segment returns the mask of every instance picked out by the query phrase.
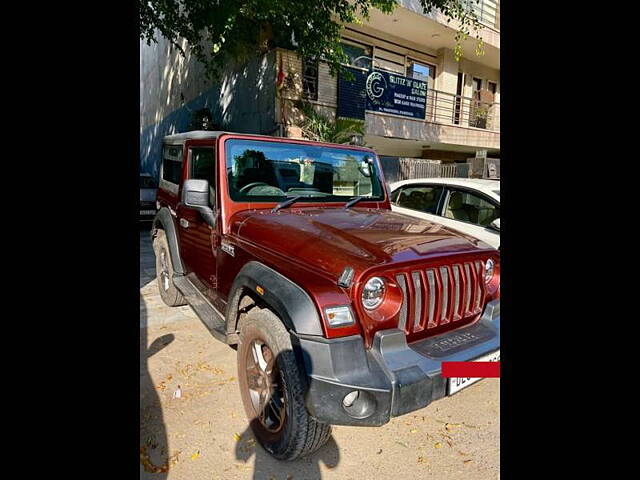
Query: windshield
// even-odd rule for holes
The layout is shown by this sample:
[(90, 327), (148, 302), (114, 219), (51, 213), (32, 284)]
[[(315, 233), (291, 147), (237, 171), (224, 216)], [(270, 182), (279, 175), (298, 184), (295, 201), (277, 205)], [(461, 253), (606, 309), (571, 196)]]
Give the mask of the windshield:
[(230, 197), (235, 201), (268, 202), (279, 201), (294, 196), (304, 196), (299, 201), (346, 201), (355, 196), (362, 196), (376, 200), (384, 200), (384, 193), (373, 155), (368, 152), (331, 147), (250, 140), (230, 139), (225, 144)]

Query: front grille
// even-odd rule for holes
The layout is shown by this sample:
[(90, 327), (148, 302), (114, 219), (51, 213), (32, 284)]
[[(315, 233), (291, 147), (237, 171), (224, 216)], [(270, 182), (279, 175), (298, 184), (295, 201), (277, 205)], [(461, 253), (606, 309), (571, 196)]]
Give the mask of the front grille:
[(412, 268), (396, 273), (395, 277), (403, 295), (403, 300), (399, 317), (399, 328), (404, 329), (408, 335), (422, 332), (426, 334), (432, 329), (443, 330), (445, 325), (455, 329), (457, 325), (470, 322), (481, 312), (485, 293), (484, 280), (484, 261), (475, 260), (423, 269)]

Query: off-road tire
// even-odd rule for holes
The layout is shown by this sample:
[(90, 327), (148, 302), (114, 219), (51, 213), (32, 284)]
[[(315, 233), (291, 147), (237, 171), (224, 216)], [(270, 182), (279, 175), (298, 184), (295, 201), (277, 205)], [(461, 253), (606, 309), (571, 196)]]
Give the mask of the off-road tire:
[[(153, 244), (156, 260), (156, 269), (157, 281), (160, 295), (164, 303), (170, 307), (185, 305), (186, 302), (183, 296), (176, 287), (173, 282), (174, 272), (168, 244), (164, 230), (159, 229), (154, 240)], [(162, 259), (164, 258), (166, 262), (166, 272), (168, 276), (166, 283), (163, 273)]]
[[(304, 403), (304, 396), (307, 383), (297, 362), (292, 347), (289, 334), (280, 319), (271, 310), (254, 307), (240, 325), (240, 341), (237, 352), (238, 374), (241, 395), (245, 410), (254, 434), (264, 449), (279, 460), (293, 460), (313, 453), (325, 444), (331, 435), (331, 426), (317, 421), (309, 415)], [(284, 424), (280, 431), (273, 433), (266, 429), (256, 416), (248, 388), (247, 359), (252, 343), (257, 339), (264, 343), (273, 353), (276, 359), (279, 379), (283, 386), (285, 402), (285, 416)]]

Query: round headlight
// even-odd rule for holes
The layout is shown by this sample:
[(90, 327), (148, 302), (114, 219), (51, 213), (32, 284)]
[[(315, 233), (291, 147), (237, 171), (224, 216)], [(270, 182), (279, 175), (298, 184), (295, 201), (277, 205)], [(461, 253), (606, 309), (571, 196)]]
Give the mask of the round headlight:
[(485, 284), (488, 284), (492, 279), (494, 275), (494, 262), (492, 259), (488, 259), (485, 265), (485, 269), (484, 278)]
[(378, 277), (370, 278), (365, 285), (362, 294), (362, 303), (365, 308), (371, 310), (377, 308), (382, 303), (385, 291), (385, 285), (384, 280)]

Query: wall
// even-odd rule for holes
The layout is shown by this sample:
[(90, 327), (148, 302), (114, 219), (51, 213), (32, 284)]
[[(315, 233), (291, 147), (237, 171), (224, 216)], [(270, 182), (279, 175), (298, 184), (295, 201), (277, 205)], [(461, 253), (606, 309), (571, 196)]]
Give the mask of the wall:
[(261, 57), (252, 59), (244, 65), (231, 64), (216, 83), (205, 78), (203, 66), (193, 58), (186, 47), (186, 43), (182, 45), (186, 50), (185, 58), (162, 37), (158, 37), (158, 43), (149, 45), (140, 41), (140, 171), (158, 176), (162, 139), (166, 135), (188, 131), (194, 111), (204, 108), (209, 109), (214, 120), (222, 128), (237, 132), (270, 134), (276, 127), (274, 122), (275, 108), (275, 53), (271, 52)]
[[(302, 117), (301, 113), (294, 107), (295, 102), (302, 99), (302, 61), (294, 51), (277, 48), (275, 52), (276, 58), (276, 71), (281, 67), (285, 75), (284, 87), (277, 92), (275, 121), (288, 126), (287, 136), (293, 138), (301, 137), (301, 132), (297, 127)], [(328, 66), (324, 63), (319, 63), (318, 99), (310, 102), (318, 112), (331, 118), (335, 115), (337, 104), (337, 80), (330, 75)]]

